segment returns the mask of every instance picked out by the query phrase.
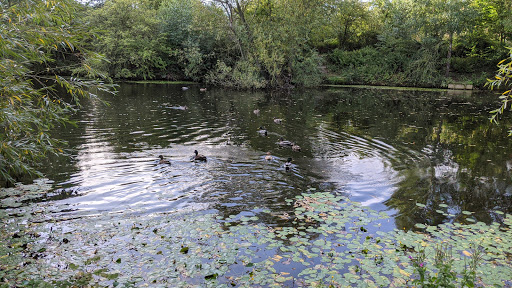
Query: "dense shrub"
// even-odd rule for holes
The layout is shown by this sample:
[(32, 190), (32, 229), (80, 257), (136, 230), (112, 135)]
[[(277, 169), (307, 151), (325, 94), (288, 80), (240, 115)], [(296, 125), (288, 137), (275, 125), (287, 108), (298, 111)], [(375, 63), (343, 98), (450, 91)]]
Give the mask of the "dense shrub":
[(240, 61), (236, 63), (234, 67), (229, 66), (222, 61), (218, 61), (214, 70), (208, 72), (205, 78), (207, 83), (214, 85), (222, 86), (239, 89), (253, 89), (264, 88), (267, 84), (264, 78), (259, 74), (259, 70), (256, 65), (248, 61)]
[(314, 52), (307, 56), (297, 56), (295, 60), (292, 64), (292, 83), (300, 86), (309, 87), (315, 86), (319, 85), (322, 81), (322, 74), (319, 68), (321, 64), (321, 59), (318, 54)]

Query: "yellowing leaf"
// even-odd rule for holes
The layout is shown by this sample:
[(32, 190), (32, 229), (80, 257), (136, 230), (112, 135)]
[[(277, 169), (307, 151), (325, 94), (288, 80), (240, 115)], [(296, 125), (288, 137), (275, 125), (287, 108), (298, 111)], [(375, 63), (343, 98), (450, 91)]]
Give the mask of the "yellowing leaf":
[(409, 277), (412, 275), (404, 270), (400, 269), (399, 272), (401, 274), (407, 277)]
[(469, 257), (473, 256), (471, 255), (473, 254), (467, 251), (463, 251), (462, 253), (466, 256)]
[(277, 262), (278, 262), (284, 257), (278, 256), (280, 255), (275, 255), (272, 259)]

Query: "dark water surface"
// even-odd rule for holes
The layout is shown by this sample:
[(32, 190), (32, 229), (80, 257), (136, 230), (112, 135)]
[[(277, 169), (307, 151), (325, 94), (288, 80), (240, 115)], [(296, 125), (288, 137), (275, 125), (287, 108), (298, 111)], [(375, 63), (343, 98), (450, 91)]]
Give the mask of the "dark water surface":
[[(66, 214), (73, 217), (89, 216), (107, 212), (146, 215), (154, 213), (194, 210), (213, 210), (224, 216), (257, 214), (262, 208), (283, 214), (291, 208), (284, 201), (311, 188), (343, 195), (379, 211), (387, 211), (395, 221), (388, 226), (411, 228), (417, 222), (433, 224), (451, 221), (463, 221), (465, 210), (475, 212), (476, 219), (487, 222), (496, 219), (495, 210), (512, 213), (512, 152), (506, 119), (496, 126), (488, 122), (489, 112), (499, 104), (493, 93), (453, 94), (446, 92), (430, 92), (337, 88), (283, 92), (243, 92), (211, 88), (202, 93), (196, 85), (183, 92), (181, 86), (160, 84), (121, 84), (117, 96), (105, 95), (110, 107), (98, 102), (83, 102), (84, 106), (76, 116), (77, 127), (60, 127), (53, 135), (68, 141), (73, 150), (71, 158), (51, 159), (44, 172), (55, 184), (56, 194), (49, 200), (68, 207)], [(277, 145), (280, 137), (300, 144), (301, 153)], [(189, 161), (195, 149), (208, 157), (207, 163)], [(159, 165), (157, 159), (160, 154), (171, 161), (172, 165)], [(292, 171), (285, 171), (284, 164), (289, 156), (293, 158)], [(269, 131), (266, 137), (258, 133), (260, 125)], [(441, 207), (445, 207), (449, 215), (435, 213)], [(273, 161), (265, 161), (266, 152), (271, 152)], [(282, 124), (275, 124), (274, 118), (282, 118)], [(425, 210), (415, 203), (426, 204)], [(178, 106), (188, 106), (185, 111)]]

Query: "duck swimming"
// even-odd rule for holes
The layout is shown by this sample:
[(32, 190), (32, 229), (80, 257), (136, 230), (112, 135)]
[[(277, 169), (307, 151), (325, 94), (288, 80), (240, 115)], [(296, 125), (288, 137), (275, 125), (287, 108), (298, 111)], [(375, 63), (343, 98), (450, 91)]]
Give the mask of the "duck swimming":
[(282, 119), (276, 118), (275, 117), (273, 121), (277, 124), (281, 124), (282, 123)]
[(267, 136), (267, 130), (265, 129), (261, 126), (258, 128), (261, 129), (257, 132), (262, 135)]
[(292, 158), (288, 158), (286, 163), (284, 165), (286, 171), (289, 171), (291, 168), (292, 163), (290, 162), (292, 162)]
[(159, 163), (160, 164), (169, 164), (169, 165), (171, 164), (169, 160), (165, 160), (163, 156), (164, 155), (159, 155), (158, 157), (160, 158)]
[(278, 144), (281, 146), (286, 147), (292, 146), (294, 144), (290, 141), (282, 139), (284, 138), (282, 136), (279, 140)]
[(193, 159), (195, 161), (207, 161), (207, 160), (206, 156), (202, 155), (203, 154), (198, 154), (198, 151), (196, 150), (194, 150), (194, 154)]
[(292, 144), (292, 151), (299, 152), (301, 151), (301, 147), (300, 146), (296, 144)]
[(200, 88), (201, 93), (202, 92), (204, 92), (208, 89), (204, 88)]

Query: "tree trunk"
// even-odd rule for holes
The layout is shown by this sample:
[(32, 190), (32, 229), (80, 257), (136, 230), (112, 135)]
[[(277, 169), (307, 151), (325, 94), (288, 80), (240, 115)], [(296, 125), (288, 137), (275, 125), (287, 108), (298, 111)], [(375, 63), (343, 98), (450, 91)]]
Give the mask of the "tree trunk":
[(445, 76), (448, 77), (449, 77), (450, 69), (450, 65), (452, 52), (453, 40), (453, 33), (450, 33), (449, 36), (449, 46), (447, 54), (447, 58), (446, 69)]

